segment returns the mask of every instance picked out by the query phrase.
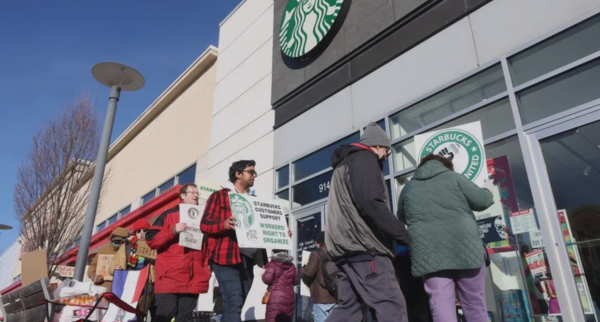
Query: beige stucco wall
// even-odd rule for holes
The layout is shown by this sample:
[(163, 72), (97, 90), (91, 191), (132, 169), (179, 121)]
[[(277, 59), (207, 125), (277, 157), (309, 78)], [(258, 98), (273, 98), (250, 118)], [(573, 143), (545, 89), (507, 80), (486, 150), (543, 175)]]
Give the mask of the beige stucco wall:
[(208, 151), (214, 91), (216, 65), (214, 64), (188, 87), (161, 113), (151, 122), (108, 163), (109, 177), (104, 188), (102, 204), (97, 213), (95, 226), (128, 205), (132, 204), (132, 210), (138, 207), (141, 203), (141, 197), (191, 165), (197, 161), (197, 172), (202, 170), (202, 161), (198, 162)]

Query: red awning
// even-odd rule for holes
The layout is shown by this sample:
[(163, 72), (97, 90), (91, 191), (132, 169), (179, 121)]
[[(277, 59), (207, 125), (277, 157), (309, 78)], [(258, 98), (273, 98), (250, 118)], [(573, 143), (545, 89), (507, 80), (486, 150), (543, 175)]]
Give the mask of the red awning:
[[(88, 253), (88, 258), (92, 258), (101, 248), (109, 242), (108, 238), (115, 227), (123, 227), (129, 229), (137, 220), (142, 219), (150, 220), (158, 216), (162, 213), (176, 206), (179, 202), (179, 192), (181, 185), (174, 187), (135, 210), (100, 232), (92, 236), (90, 244), (90, 249)], [(79, 246), (77, 246), (55, 259), (55, 264), (60, 265), (75, 265)], [(6, 294), (19, 289), (22, 287), (21, 281), (17, 281), (8, 287), (0, 291), (2, 295)]]

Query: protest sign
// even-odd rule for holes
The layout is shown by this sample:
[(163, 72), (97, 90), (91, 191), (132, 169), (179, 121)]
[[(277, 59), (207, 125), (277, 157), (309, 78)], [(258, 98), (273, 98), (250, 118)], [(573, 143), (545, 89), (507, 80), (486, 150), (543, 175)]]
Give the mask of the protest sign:
[(464, 175), (479, 186), (483, 186), (484, 180), (488, 177), (483, 138), (480, 121), (475, 122), (452, 127), (441, 130), (437, 130), (415, 136), (415, 150), (417, 158), (417, 163), (424, 157), (432, 153), (446, 157), (452, 157), (452, 159), (455, 171)]
[(114, 255), (109, 255), (101, 254), (99, 255), (98, 256), (98, 260), (96, 270), (96, 274), (101, 275), (105, 281), (111, 281), (113, 280), (113, 276), (109, 274), (109, 267), (113, 260)]
[(200, 207), (196, 205), (190, 204), (186, 204), (182, 203), (179, 207), (180, 215), (180, 222), (188, 224), (186, 230), (180, 233), (179, 240), (179, 245), (185, 247), (200, 250), (202, 249), (202, 241), (203, 235), (200, 229), (200, 224), (202, 217), (202, 212)]
[(139, 240), (137, 243), (137, 249), (136, 254), (139, 256), (150, 259), (156, 259), (157, 255), (157, 251), (150, 248), (146, 242), (144, 241)]
[(206, 180), (202, 180), (196, 183), (199, 192), (198, 205), (186, 204), (180, 204), (180, 222), (188, 224), (186, 230), (180, 234), (179, 243), (180, 246), (200, 250), (202, 249), (202, 243), (203, 235), (200, 230), (200, 225), (206, 203), (211, 194), (220, 189), (220, 186)]
[(46, 249), (42, 249), (29, 252), (22, 254), (21, 262), (22, 276), (21, 281), (23, 286), (26, 286), (34, 282), (44, 278), (48, 277), (47, 266), (47, 253)]
[[(301, 288), (300, 295), (303, 296), (310, 296), (310, 285), (306, 285), (306, 284), (302, 282), (301, 284)], [(310, 252), (305, 250), (303, 250), (302, 253), (302, 267), (305, 267), (307, 264), (310, 256)]]
[(287, 225), (282, 206), (279, 201), (266, 199), (261, 199), (251, 196), (234, 193), (229, 193), (232, 215), (237, 220), (236, 232), (239, 248), (246, 248), (292, 249), (292, 245), (291, 240), (287, 233)]
[(67, 277), (72, 278), (74, 275), (74, 267), (72, 266), (62, 266), (62, 265), (57, 267), (56, 271), (60, 277)]

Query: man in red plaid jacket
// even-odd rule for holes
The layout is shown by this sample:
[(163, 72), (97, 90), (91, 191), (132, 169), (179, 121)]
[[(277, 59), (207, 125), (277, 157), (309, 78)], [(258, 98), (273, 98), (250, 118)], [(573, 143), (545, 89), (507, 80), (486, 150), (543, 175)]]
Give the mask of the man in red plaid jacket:
[(211, 268), (215, 274), (224, 300), (222, 322), (240, 322), (242, 309), (251, 287), (254, 276), (253, 268), (255, 264), (262, 268), (267, 261), (267, 254), (265, 249), (239, 249), (235, 232), (236, 220), (232, 216), (229, 199), (229, 192), (234, 191), (241, 194), (253, 195), (250, 189), (253, 185), (257, 174), (255, 170), (255, 160), (242, 160), (233, 163), (229, 170), (229, 180), (233, 185), (213, 193), (207, 201), (201, 224), (201, 230), (205, 235), (202, 248), (205, 252)]
[[(215, 273), (223, 299), (223, 311), (221, 322), (240, 322), (242, 310), (252, 284), (254, 276), (254, 264), (262, 268), (267, 262), (267, 254), (265, 249), (239, 248), (235, 231), (236, 221), (231, 212), (229, 193), (234, 191), (240, 194), (254, 195), (250, 188), (254, 185), (254, 181), (257, 175), (255, 168), (255, 160), (242, 160), (233, 163), (229, 170), (229, 186), (213, 193), (207, 201), (201, 223), (201, 230), (205, 235), (202, 248), (213, 272)], [(292, 237), (292, 232), (288, 229), (288, 235)]]

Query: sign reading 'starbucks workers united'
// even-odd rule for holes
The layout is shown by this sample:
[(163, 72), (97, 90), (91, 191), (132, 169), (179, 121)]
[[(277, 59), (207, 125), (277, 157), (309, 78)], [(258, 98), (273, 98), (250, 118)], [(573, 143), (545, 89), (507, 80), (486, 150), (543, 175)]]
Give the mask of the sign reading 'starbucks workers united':
[(488, 177), (481, 125), (478, 121), (471, 123), (414, 136), (415, 138), (415, 149), (417, 153), (417, 164), (421, 159), (429, 154), (434, 153), (446, 157), (453, 157), (453, 163), (455, 171), (464, 175), (479, 186), (483, 186), (484, 180)]
[(291, 239), (287, 234), (287, 225), (282, 205), (277, 201), (271, 200), (259, 199), (255, 197), (234, 193), (229, 193), (232, 215), (237, 220), (236, 233), (238, 244), (240, 248), (261, 248), (284, 249), (292, 249)]
[(333, 26), (344, 3), (344, 0), (288, 0), (287, 5), (283, 13), (280, 28), (279, 37), (281, 49), (285, 55), (294, 58), (301, 57), (308, 53), (318, 45), (326, 36)]

